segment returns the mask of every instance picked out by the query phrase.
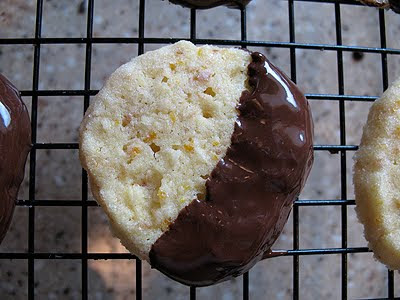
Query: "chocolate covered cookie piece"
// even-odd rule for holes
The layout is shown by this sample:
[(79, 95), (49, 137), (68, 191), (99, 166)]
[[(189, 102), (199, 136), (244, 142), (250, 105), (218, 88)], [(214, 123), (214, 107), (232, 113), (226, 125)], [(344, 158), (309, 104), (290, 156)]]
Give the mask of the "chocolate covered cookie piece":
[(172, 3), (181, 5), (186, 7), (193, 8), (198, 8), (203, 9), (212, 8), (218, 6), (226, 6), (232, 8), (242, 8), (246, 6), (251, 0), (168, 0)]
[(400, 13), (400, 1), (398, 0), (357, 0), (365, 4), (371, 6), (375, 6), (379, 8), (390, 8), (394, 11), (398, 13)]
[(233, 48), (220, 48), (209, 45), (198, 47), (189, 42), (182, 41), (135, 58), (115, 71), (89, 107), (80, 129), (80, 157), (83, 166), (88, 172), (94, 195), (109, 217), (114, 232), (129, 250), (175, 280), (189, 285), (202, 286), (227, 280), (246, 271), (262, 258), (270, 256), (270, 249), (282, 230), (295, 200), (304, 185), (313, 161), (313, 126), (308, 102), (294, 83), (261, 54)]
[(13, 216), (14, 209), (19, 187), (24, 177), (24, 169), (27, 156), (31, 147), (31, 129), (29, 115), (25, 106), (21, 99), (18, 91), (14, 86), (7, 78), (0, 74), (0, 242), (2, 241), (7, 231)]

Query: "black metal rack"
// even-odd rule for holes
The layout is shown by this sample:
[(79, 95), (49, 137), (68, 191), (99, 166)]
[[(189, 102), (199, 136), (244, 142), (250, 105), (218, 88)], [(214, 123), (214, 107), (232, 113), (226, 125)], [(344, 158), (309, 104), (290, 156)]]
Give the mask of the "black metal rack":
[[(34, 46), (32, 90), (21, 91), (22, 96), (32, 96), (31, 122), (33, 147), (30, 155), (29, 200), (18, 200), (17, 206), (29, 207), (29, 225), (28, 252), (18, 253), (0, 253), (0, 259), (28, 259), (28, 299), (34, 299), (34, 265), (36, 259), (68, 259), (81, 260), (82, 272), (82, 299), (88, 299), (88, 259), (136, 259), (136, 299), (142, 299), (142, 264), (140, 260), (131, 254), (119, 253), (88, 253), (88, 207), (98, 205), (95, 201), (88, 200), (88, 185), (86, 172), (82, 171), (82, 200), (35, 200), (35, 185), (36, 155), (38, 149), (78, 149), (78, 143), (37, 143), (37, 112), (39, 96), (84, 96), (84, 111), (88, 107), (90, 97), (94, 95), (99, 91), (90, 89), (92, 46), (97, 43), (108, 44), (118, 43), (138, 45), (138, 55), (144, 53), (144, 44), (166, 44), (175, 42), (182, 39), (176, 38), (146, 38), (144, 33), (145, 15), (145, 0), (140, 0), (138, 24), (139, 28), (138, 37), (134, 38), (108, 37), (93, 37), (94, 0), (88, 0), (86, 37), (80, 38), (41, 38), (43, 0), (37, 0), (34, 38), (0, 38), (0, 45), (25, 44)], [(241, 40), (211, 39), (196, 39), (196, 10), (191, 8), (190, 19), (190, 40), (197, 44), (206, 44), (240, 46), (259, 46), (283, 48), (290, 49), (291, 79), (296, 82), (296, 49), (311, 49), (336, 51), (337, 55), (338, 85), (338, 94), (305, 94), (309, 100), (326, 100), (338, 102), (340, 125), (340, 145), (314, 145), (315, 151), (327, 151), (331, 153), (340, 155), (341, 177), (341, 200), (297, 200), (293, 209), (293, 249), (289, 250), (287, 255), (293, 257), (293, 299), (299, 299), (299, 257), (305, 255), (341, 254), (341, 294), (343, 299), (347, 299), (347, 255), (351, 253), (369, 252), (369, 249), (364, 247), (354, 248), (347, 248), (347, 207), (356, 203), (347, 197), (346, 152), (357, 150), (358, 146), (346, 144), (345, 101), (374, 101), (377, 97), (369, 96), (354, 96), (346, 95), (344, 89), (343, 52), (362, 52), (377, 53), (381, 55), (383, 89), (388, 87), (387, 54), (400, 54), (400, 49), (386, 48), (385, 15), (383, 10), (379, 10), (380, 42), (380, 47), (370, 47), (348, 46), (342, 44), (341, 13), (341, 4), (362, 5), (354, 0), (288, 0), (289, 34), (290, 40), (286, 42), (254, 41), (247, 40), (246, 19), (246, 8), (241, 9)], [(82, 208), (82, 236), (81, 245), (82, 249), (80, 253), (41, 253), (35, 252), (34, 238), (35, 230), (35, 208), (39, 206), (62, 206), (69, 207), (73, 206)], [(41, 45), (45, 44), (82, 44), (86, 46), (84, 90), (39, 90), (39, 69)], [(340, 248), (304, 249), (299, 249), (299, 206), (329, 206), (341, 206), (341, 228), (342, 242)], [(336, 36), (336, 44), (297, 43), (295, 34), (294, 1), (332, 3), (335, 8)], [(387, 291), (387, 299), (394, 299), (394, 272), (388, 270)], [(244, 274), (243, 279), (243, 299), (249, 299), (249, 274)], [(196, 288), (190, 288), (190, 299), (196, 299)]]

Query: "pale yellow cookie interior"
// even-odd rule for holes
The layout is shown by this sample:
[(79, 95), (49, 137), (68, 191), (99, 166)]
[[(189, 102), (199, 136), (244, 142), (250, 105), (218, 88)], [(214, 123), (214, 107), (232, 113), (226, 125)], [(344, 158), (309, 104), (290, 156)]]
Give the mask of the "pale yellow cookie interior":
[(176, 218), (181, 209), (195, 199), (205, 197), (205, 182), (208, 176), (229, 147), (237, 114), (236, 107), (242, 93), (247, 87), (247, 67), (251, 60), (250, 53), (238, 49), (207, 46), (197, 47), (189, 42), (182, 41), (137, 57), (114, 72), (94, 100), (88, 110), (80, 128), (80, 155), (82, 164), (88, 172), (95, 197), (109, 216), (114, 233), (130, 251), (143, 259), (147, 259), (151, 246)]
[(369, 247), (373, 250), (376, 258), (392, 269), (400, 269), (400, 80), (397, 80), (384, 94), (381, 98), (374, 103), (370, 110), (367, 123), (364, 128), (361, 144), (355, 158), (354, 180), (356, 199), (356, 209), (360, 220), (363, 224), (365, 236), (369, 243)]

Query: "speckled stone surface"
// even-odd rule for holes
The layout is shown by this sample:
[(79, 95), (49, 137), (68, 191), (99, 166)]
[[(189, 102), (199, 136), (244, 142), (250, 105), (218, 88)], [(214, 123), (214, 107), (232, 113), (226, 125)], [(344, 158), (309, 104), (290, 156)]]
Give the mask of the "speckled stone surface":
[[(37, 150), (35, 198), (41, 200), (78, 200), (82, 199), (81, 174), (77, 150)], [(40, 207), (35, 208), (35, 252), (78, 253), (82, 250), (82, 215), (80, 207)], [(62, 45), (47, 44), (41, 46), (40, 58), (39, 89), (84, 89), (85, 45), (68, 44)], [(67, 97), (38, 97), (38, 142), (78, 142), (77, 130), (83, 113), (83, 96)], [(135, 260), (88, 260), (88, 287), (89, 299), (133, 299), (136, 293), (135, 282)], [(299, 295), (301, 299), (341, 299), (341, 255), (300, 256)], [(38, 299), (81, 299), (81, 260), (35, 260), (35, 293)], [(341, 206), (308, 206), (299, 208), (299, 242), (301, 248), (341, 247)], [(338, 93), (337, 54), (333, 51), (296, 49), (297, 82), (305, 93)], [(260, 262), (251, 270), (249, 289), (251, 299), (290, 299), (293, 295), (293, 257), (279, 257)], [(93, 34), (96, 37), (138, 37), (138, 0), (95, 0)], [(253, 0), (247, 11), (248, 40), (289, 41), (288, 2), (282, 0)], [(301, 2), (295, 3), (295, 36), (297, 42), (324, 44), (336, 44), (334, 4)], [(43, 0), (42, 37), (86, 37), (86, 2), (79, 0)], [(383, 90), (380, 54), (368, 53), (361, 54), (345, 51), (343, 55), (344, 89), (345, 94), (379, 96)], [(371, 253), (348, 255), (348, 298), (374, 298), (387, 296), (387, 270), (374, 260)], [(159, 0), (146, 0), (145, 37), (190, 38), (190, 10)], [(350, 5), (341, 5), (342, 39), (345, 45), (376, 47), (381, 45), (379, 30), (379, 15), (377, 9)], [(341, 199), (340, 156), (327, 152), (316, 152), (314, 167), (300, 199)], [(36, 3), (30, 0), (1, 0), (0, 5), (0, 37), (33, 37)], [(138, 53), (135, 44), (94, 44), (92, 50), (91, 89), (99, 89), (112, 71)], [(197, 12), (197, 38), (240, 39), (240, 12), (226, 7)], [(0, 45), (0, 69), (20, 90), (30, 90), (32, 86), (33, 45)], [(315, 144), (339, 144), (339, 102), (310, 100), (315, 124)], [(1, 259), (0, 264), (0, 299), (27, 299), (28, 261), (19, 259), (9, 260)], [(99, 207), (88, 207), (88, 252), (122, 253), (126, 251), (111, 234), (105, 216)], [(190, 289), (171, 280), (143, 263), (143, 299), (188, 299)], [(28, 248), (28, 207), (17, 207), (11, 228), (0, 248), (0, 252), (26, 252)], [(349, 145), (358, 144), (370, 104), (369, 102), (345, 102), (346, 140)], [(242, 277), (228, 282), (197, 290), (198, 299), (240, 299), (242, 292)], [(347, 208), (348, 224), (348, 247), (366, 247), (361, 225), (357, 221), (353, 205)], [(400, 18), (392, 12), (385, 12), (387, 47), (400, 48)], [(290, 75), (290, 49), (257, 47), (252, 49), (263, 52), (279, 67)], [(293, 221), (291, 215), (287, 225), (275, 246), (276, 249), (293, 249)], [(400, 74), (400, 56), (388, 54), (389, 83)], [(350, 200), (354, 198), (351, 180), (352, 152), (347, 152), (347, 195)], [(27, 175), (19, 195), (19, 199), (28, 199), (28, 180)], [(395, 273), (395, 296), (400, 296), (399, 274)], [(147, 44), (145, 51), (157, 48), (163, 45)], [(23, 97), (26, 104), (31, 107), (31, 97)]]

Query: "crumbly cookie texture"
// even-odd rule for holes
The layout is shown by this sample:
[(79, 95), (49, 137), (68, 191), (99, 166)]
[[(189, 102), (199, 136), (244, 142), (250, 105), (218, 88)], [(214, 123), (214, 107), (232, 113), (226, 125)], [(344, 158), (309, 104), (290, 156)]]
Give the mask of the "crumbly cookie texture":
[(400, 78), (384, 93), (382, 97), (373, 104), (369, 113), (367, 122), (364, 129), (360, 147), (355, 156), (354, 179), (356, 202), (356, 209), (359, 219), (364, 226), (364, 233), (370, 247), (373, 251), (377, 259), (392, 269), (400, 269), (400, 148)]
[(148, 260), (148, 254), (152, 245), (176, 218), (180, 210), (195, 199), (204, 197), (206, 179), (218, 162), (225, 154), (230, 142), (238, 112), (236, 108), (243, 91), (247, 89), (247, 67), (251, 60), (250, 53), (239, 49), (208, 46), (197, 47), (189, 42), (181, 41), (175, 44), (158, 49), (135, 58), (115, 71), (92, 102), (80, 127), (80, 157), (82, 165), (88, 172), (93, 194), (108, 215), (114, 234), (119, 237), (127, 249), (142, 259)]

